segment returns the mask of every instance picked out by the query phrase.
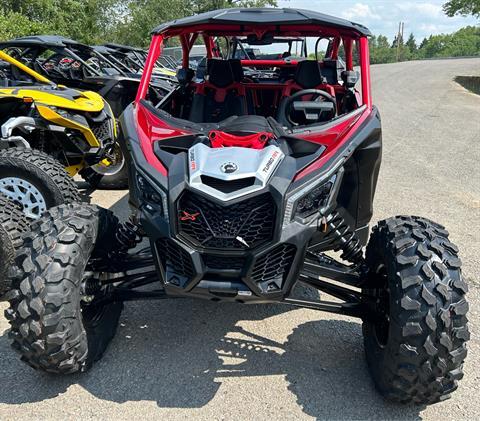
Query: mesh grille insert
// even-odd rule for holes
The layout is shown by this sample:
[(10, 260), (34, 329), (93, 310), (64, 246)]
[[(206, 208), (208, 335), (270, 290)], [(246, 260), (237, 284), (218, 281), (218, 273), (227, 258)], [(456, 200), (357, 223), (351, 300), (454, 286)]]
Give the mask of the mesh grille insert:
[(251, 276), (253, 281), (257, 283), (260, 283), (268, 281), (274, 281), (274, 280), (283, 282), (288, 274), (289, 271), (296, 253), (296, 246), (289, 244), (281, 244), (268, 253), (261, 256), (256, 260)]
[(240, 270), (244, 267), (245, 259), (244, 257), (231, 256), (211, 255), (204, 255), (203, 258), (205, 264), (208, 268), (213, 269), (225, 270), (226, 269)]
[(229, 205), (222, 205), (190, 192), (186, 192), (179, 201), (178, 206), (179, 233), (184, 236), (196, 245), (208, 248), (231, 249), (251, 249), (272, 240), (274, 232), (276, 207), (270, 194), (265, 194), (237, 203)]
[(158, 241), (159, 247), (160, 258), (164, 267), (167, 272), (170, 271), (176, 274), (190, 279), (193, 276), (194, 272), (193, 264), (189, 253), (172, 241), (167, 239), (162, 239)]

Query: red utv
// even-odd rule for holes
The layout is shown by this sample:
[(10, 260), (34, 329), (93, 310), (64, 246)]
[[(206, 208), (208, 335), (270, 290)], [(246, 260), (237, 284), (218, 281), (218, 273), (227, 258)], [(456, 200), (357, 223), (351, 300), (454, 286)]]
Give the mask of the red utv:
[[(398, 216), (379, 222), (368, 235), (382, 146), (380, 117), (371, 97), (368, 39), (370, 32), (364, 26), (311, 11), (290, 9), (228, 9), (198, 15), (162, 24), (155, 29), (137, 99), (123, 113), (120, 124), (129, 163), (130, 200), (133, 210), (131, 220), (121, 225), (111, 212), (91, 205), (63, 206), (51, 210), (33, 229), (16, 261), (17, 266), (7, 312), (14, 346), (30, 366), (51, 372), (68, 373), (87, 369), (103, 353), (118, 324), (123, 301), (183, 297), (248, 304), (280, 303), (357, 317), (362, 320), (367, 361), (378, 390), (389, 399), (401, 402), (432, 403), (447, 397), (461, 379), (468, 338), (466, 284), (461, 275), (458, 251), (441, 225), (420, 217)], [(177, 75), (179, 86), (159, 102), (148, 94), (152, 71), (166, 41), (176, 36), (183, 48), (183, 64)], [(316, 46), (316, 58), (235, 59), (237, 39), (265, 48), (287, 38), (304, 38), (306, 47)], [(189, 66), (189, 51), (199, 40), (206, 45), (207, 61), (205, 71), (195, 73)], [(291, 298), (291, 290), (299, 281), (321, 290), (322, 300), (311, 301)], [(143, 237), (149, 239), (149, 248), (131, 251)], [(318, 61), (321, 42), (327, 43), (324, 57)], [(330, 301), (323, 300), (324, 293), (335, 298)], [(156, 290), (141, 288), (156, 283)]]

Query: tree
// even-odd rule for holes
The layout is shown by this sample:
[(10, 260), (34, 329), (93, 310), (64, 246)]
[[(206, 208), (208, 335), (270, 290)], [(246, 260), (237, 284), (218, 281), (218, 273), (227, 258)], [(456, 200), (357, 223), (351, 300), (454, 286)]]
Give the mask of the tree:
[(407, 45), (406, 46), (410, 52), (410, 53), (414, 54), (416, 52), (417, 48), (417, 46), (415, 38), (413, 33), (410, 33), (409, 37), (405, 45)]
[(446, 14), (451, 17), (458, 15), (466, 16), (471, 15), (480, 18), (480, 0), (449, 0), (444, 4), (443, 9)]
[(8, 12), (0, 14), (0, 40), (2, 41), (11, 39), (16, 37), (32, 35), (40, 33), (46, 33), (50, 32), (50, 28), (48, 24), (43, 24), (39, 22), (32, 21), (27, 17), (18, 12), (9, 11)]
[(192, 14), (196, 14), (205, 12), (213, 10), (236, 7), (254, 7), (277, 6), (277, 0), (186, 0), (190, 5), (190, 7)]
[(235, 7), (251, 7), (276, 6), (276, 0), (165, 0), (130, 0), (127, 7), (127, 10), (117, 27), (108, 37), (112, 40), (131, 45), (141, 46), (145, 46), (149, 43), (151, 30), (158, 25), (163, 22), (212, 10)]
[[(49, 33), (67, 36), (88, 43), (95, 43), (102, 40), (116, 22), (116, 13), (125, 1), (119, 0), (1, 0), (0, 11), (7, 15), (12, 12), (21, 16), (20, 22), (28, 22), (30, 26), (41, 28), (37, 33)], [(14, 26), (18, 23), (13, 20), (8, 25)], [(23, 35), (22, 30), (13, 36)]]

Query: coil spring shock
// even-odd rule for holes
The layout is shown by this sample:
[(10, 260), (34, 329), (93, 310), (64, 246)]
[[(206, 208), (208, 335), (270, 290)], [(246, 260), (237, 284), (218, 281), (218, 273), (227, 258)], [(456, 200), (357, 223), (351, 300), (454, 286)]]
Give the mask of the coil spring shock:
[(85, 282), (84, 289), (84, 295), (86, 296), (90, 296), (94, 295), (100, 291), (102, 287), (102, 285), (100, 281), (96, 279), (90, 279)]
[(335, 242), (339, 244), (335, 249), (335, 251), (342, 251), (341, 258), (352, 263), (357, 264), (361, 263), (363, 260), (363, 253), (362, 249), (363, 247), (355, 232), (351, 229), (344, 219), (338, 212), (334, 212), (327, 222), (329, 229), (329, 235), (335, 237)]
[(118, 246), (117, 251), (121, 253), (127, 253), (131, 249), (136, 247), (142, 240), (140, 233), (140, 229), (138, 225), (133, 222), (133, 220), (129, 220), (118, 226), (117, 231), (115, 235)]

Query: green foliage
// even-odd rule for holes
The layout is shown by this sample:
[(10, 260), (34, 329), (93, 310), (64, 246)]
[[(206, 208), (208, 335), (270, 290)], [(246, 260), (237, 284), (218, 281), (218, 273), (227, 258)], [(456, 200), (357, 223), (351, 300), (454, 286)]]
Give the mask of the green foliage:
[(3, 32), (10, 34), (5, 38), (15, 37), (35, 33), (51, 33), (65, 36), (88, 43), (95, 43), (102, 40), (115, 23), (116, 12), (124, 1), (118, 0), (2, 0), (0, 10), (4, 16), (0, 19), (7, 19), (5, 24), (0, 25), (0, 36), (4, 37)]
[(46, 33), (50, 32), (50, 28), (48, 24), (44, 24), (31, 20), (26, 16), (17, 12), (9, 11), (5, 13), (0, 13), (0, 39), (1, 41), (10, 39), (15, 37), (31, 35), (41, 33)]
[(411, 54), (413, 54), (416, 52), (417, 48), (417, 44), (413, 33), (411, 33), (405, 45), (408, 49)]
[(186, 1), (191, 12), (190, 14), (196, 14), (205, 12), (213, 10), (236, 7), (257, 7), (272, 6), (276, 6), (276, 0), (186, 0)]
[(480, 0), (449, 0), (444, 4), (443, 9), (446, 14), (451, 17), (458, 15), (466, 16), (471, 15), (475, 16), (480, 18)]
[(235, 7), (253, 7), (276, 6), (276, 0), (170, 0), (166, 1), (154, 0), (130, 0), (128, 4), (126, 13), (117, 27), (109, 37), (110, 39), (120, 43), (141, 46), (148, 46), (150, 39), (150, 34), (151, 30), (163, 22), (181, 17), (188, 16), (212, 10)]
[(421, 59), (480, 55), (480, 27), (469, 26), (461, 29), (453, 34), (446, 34), (434, 35), (424, 39), (418, 47), (414, 36), (412, 33), (405, 44), (400, 39), (400, 44), (397, 51), (397, 39), (390, 45), (387, 38), (381, 35), (377, 37), (372, 37), (370, 44), (370, 54), (372, 64), (385, 63), (389, 63), (397, 61), (397, 52), (398, 54), (398, 61), (404, 61)]

